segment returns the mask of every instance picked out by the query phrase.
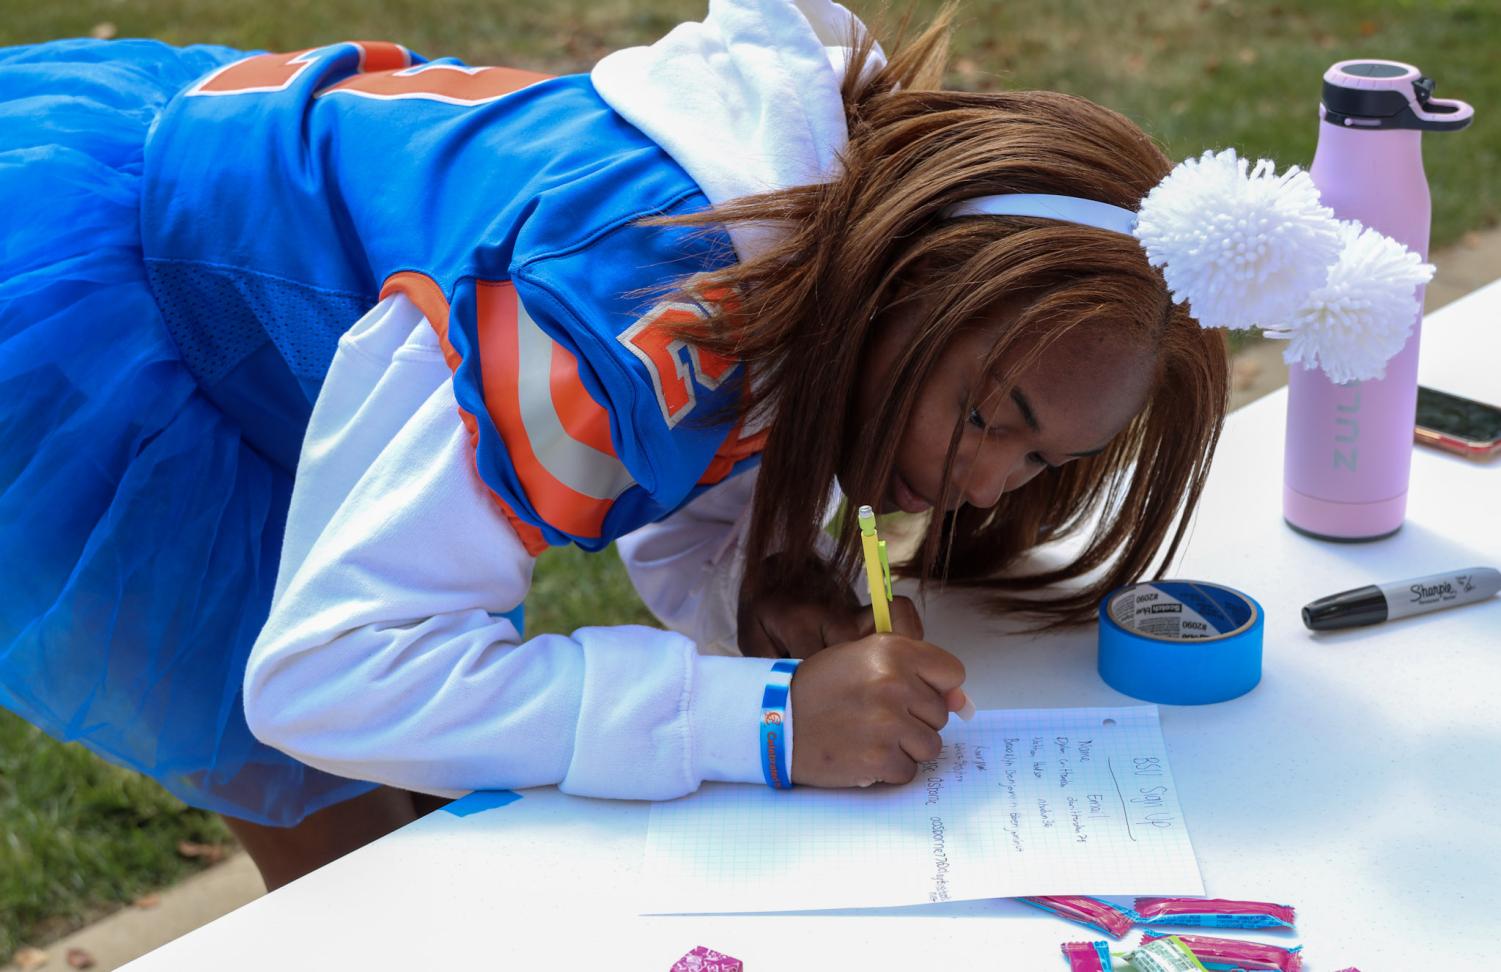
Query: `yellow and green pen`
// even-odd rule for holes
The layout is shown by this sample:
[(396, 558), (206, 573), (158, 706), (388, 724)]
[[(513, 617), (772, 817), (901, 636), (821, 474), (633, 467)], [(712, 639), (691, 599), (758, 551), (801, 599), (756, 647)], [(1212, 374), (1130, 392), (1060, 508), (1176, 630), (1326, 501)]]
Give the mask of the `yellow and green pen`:
[[(892, 629), (889, 605), (893, 598), (890, 569), (886, 541), (879, 539), (876, 530), (875, 517), (872, 507), (863, 504), (858, 511), (858, 519), (867, 580), (871, 598), (871, 604), (877, 633), (891, 633)], [(955, 712), (962, 719), (969, 720), (974, 717), (977, 709), (960, 688), (956, 693), (961, 702)]]

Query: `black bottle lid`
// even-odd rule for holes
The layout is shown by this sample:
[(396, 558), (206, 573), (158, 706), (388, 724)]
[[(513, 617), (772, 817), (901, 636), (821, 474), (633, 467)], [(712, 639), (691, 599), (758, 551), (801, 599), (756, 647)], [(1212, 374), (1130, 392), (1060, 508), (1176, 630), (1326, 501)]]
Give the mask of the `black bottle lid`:
[[(1408, 82), (1387, 80), (1385, 86), (1374, 87), (1360, 86), (1358, 78), (1397, 79), (1416, 74), (1416, 69), (1390, 62), (1368, 61), (1341, 62), (1323, 80), (1322, 97), (1326, 123), (1369, 130), (1404, 129), (1427, 131), (1454, 131), (1468, 127), (1473, 115), (1458, 102), (1433, 99), (1436, 81), (1420, 74)], [(1349, 78), (1348, 86), (1329, 76)]]

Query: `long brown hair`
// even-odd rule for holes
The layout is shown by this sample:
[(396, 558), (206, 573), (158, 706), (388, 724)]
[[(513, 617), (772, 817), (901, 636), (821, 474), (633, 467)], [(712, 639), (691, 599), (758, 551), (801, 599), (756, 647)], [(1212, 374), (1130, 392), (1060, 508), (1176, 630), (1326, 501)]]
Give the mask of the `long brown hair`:
[[(1079, 196), (1133, 209), (1172, 164), (1132, 121), (1084, 99), (1054, 92), (971, 93), (937, 90), (948, 54), (949, 8), (908, 43), (899, 43), (883, 67), (873, 62), (870, 34), (855, 39), (842, 91), (850, 138), (833, 179), (737, 200), (703, 213), (661, 220), (678, 225), (774, 224), (784, 232), (763, 253), (684, 283), (686, 290), (735, 295), (704, 321), (682, 327), (683, 339), (746, 364), (753, 377), (742, 402), (749, 414), (771, 418), (748, 539), (747, 581), (762, 588), (777, 580), (761, 567), (771, 552), (812, 552), (837, 470), (845, 469), (849, 496), (880, 496), (891, 474), (898, 438), (853, 436), (866, 419), (853, 408), (864, 348), (900, 303), (922, 300), (922, 316), (892, 373), (903, 376), (882, 408), (876, 428), (903, 429), (938, 357), (954, 334), (1006, 301), (1024, 308), (998, 336), (986, 366), (991, 371), (1008, 352), (1020, 352), (1015, 365), (1000, 377), (1003, 387), (1070, 329), (1103, 324), (1136, 337), (1155, 349), (1157, 376), (1149, 403), (1102, 454), (1045, 471), (986, 510), (969, 507), (933, 519), (920, 552), (898, 571), (985, 590), (995, 609), (1027, 609), (1049, 624), (1088, 620), (1106, 591), (1146, 574), (1159, 550), (1158, 575), (1174, 557), (1201, 491), (1227, 405), (1226, 355), (1222, 335), (1201, 328), (1172, 299), (1136, 241), (1108, 231), (1047, 220), (1001, 217), (943, 219), (946, 206), (991, 193), (1026, 192)], [(1089, 527), (1097, 510), (1104, 513), (1067, 563), (1051, 566), (1029, 563), (1026, 552)], [(853, 580), (859, 562), (854, 511), (846, 504), (834, 570)], [(946, 460), (953, 464), (963, 426), (955, 428)], [(947, 509), (955, 486), (949, 483), (935, 508)]]

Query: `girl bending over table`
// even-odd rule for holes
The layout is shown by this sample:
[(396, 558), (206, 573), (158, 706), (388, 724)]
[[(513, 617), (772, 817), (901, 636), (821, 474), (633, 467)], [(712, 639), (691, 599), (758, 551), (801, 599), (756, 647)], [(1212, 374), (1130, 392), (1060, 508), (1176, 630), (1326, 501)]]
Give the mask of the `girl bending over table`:
[[(589, 796), (669, 800), (710, 781), (763, 782), (763, 699), (792, 666), (780, 751), (796, 784), (841, 787), (910, 781), (962, 696), (963, 665), (924, 634), (912, 602), (896, 598), (893, 634), (877, 634), (860, 600), (857, 505), (931, 516), (921, 548), (898, 573), (982, 590), (998, 611), (1025, 607), (1056, 623), (1087, 620), (1103, 593), (1173, 556), (1202, 485), (1226, 404), (1225, 345), (1178, 304), (1137, 240), (1105, 219), (965, 208), (994, 197), (1067, 197), (1131, 212), (1173, 166), (1130, 120), (1080, 98), (1041, 90), (982, 94), (941, 89), (948, 18), (885, 52), (850, 13), (828, 0), (715, 0), (708, 17), (567, 78), (426, 59), (394, 43), (347, 42), (286, 54), (137, 42), (66, 41), (0, 51), (0, 219), (0, 382), (6, 404), (0, 448), (0, 701), (46, 730), (151, 776), (188, 803), (224, 813), (273, 888), (408, 821), (438, 799), (477, 789), (550, 785)], [(604, 626), (527, 638), (521, 610), (536, 558), (552, 545), (602, 551), (613, 543), (662, 627)], [(1066, 564), (1029, 570), (1022, 556), (1085, 525), (1102, 503), (1110, 512)]]

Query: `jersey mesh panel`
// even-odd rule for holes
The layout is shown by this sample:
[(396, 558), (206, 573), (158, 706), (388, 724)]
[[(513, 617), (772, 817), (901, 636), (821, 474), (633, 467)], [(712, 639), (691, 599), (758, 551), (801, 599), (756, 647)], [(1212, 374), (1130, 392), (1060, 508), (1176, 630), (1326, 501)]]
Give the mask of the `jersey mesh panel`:
[(162, 314), (188, 368), (202, 384), (212, 385), (267, 341), (272, 341), (297, 378), (320, 382), (327, 372), (341, 334), (376, 303), (376, 297), (323, 290), (269, 276), (181, 261), (149, 260), (148, 271)]

